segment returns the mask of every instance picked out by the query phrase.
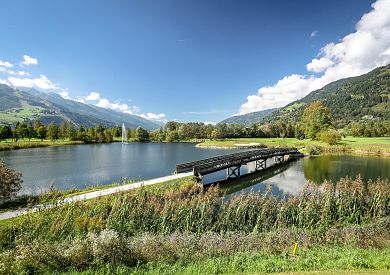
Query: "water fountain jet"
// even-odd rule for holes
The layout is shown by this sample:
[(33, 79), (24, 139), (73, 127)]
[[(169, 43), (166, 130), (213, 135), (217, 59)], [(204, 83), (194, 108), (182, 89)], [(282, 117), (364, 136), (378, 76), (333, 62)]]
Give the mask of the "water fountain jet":
[(127, 144), (128, 142), (126, 129), (124, 123), (122, 125), (122, 144)]

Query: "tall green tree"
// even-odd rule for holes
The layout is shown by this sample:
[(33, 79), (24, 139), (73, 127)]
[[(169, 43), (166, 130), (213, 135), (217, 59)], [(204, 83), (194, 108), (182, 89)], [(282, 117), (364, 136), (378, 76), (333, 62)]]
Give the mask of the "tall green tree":
[(318, 134), (332, 127), (332, 118), (330, 109), (323, 105), (322, 101), (315, 101), (305, 108), (302, 118), (302, 122), (301, 124), (306, 137), (312, 139), (316, 139)]
[(12, 130), (10, 126), (8, 125), (0, 125), (0, 141), (5, 140), (12, 138)]
[(40, 125), (38, 129), (36, 129), (36, 132), (37, 138), (41, 139), (42, 142), (46, 137), (46, 131), (47, 131), (45, 126), (44, 125)]
[(48, 125), (46, 136), (47, 134), (47, 138), (51, 140), (55, 140), (58, 139), (58, 130), (59, 132), (57, 124), (53, 121)]
[(149, 142), (150, 140), (149, 132), (145, 129), (141, 127), (138, 127), (136, 130), (136, 141), (141, 142)]

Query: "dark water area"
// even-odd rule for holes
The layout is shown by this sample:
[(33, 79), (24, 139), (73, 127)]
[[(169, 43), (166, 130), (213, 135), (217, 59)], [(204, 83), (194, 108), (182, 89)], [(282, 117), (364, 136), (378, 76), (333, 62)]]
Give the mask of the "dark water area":
[[(60, 190), (110, 184), (114, 182), (120, 182), (125, 178), (133, 180), (154, 178), (172, 174), (177, 163), (192, 161), (236, 152), (240, 150), (204, 149), (198, 148), (192, 143), (132, 143), (125, 145), (118, 143), (98, 144), (26, 149), (0, 152), (0, 159), (4, 161), (11, 167), (22, 172), (24, 181), (21, 194), (36, 194), (48, 189), (51, 183), (55, 180), (55, 187)], [(223, 188), (229, 187), (229, 192), (264, 191), (270, 183), (275, 194), (296, 194), (300, 192), (307, 181), (318, 183), (328, 180), (335, 182), (342, 177), (348, 176), (355, 177), (359, 174), (365, 180), (380, 178), (390, 178), (390, 159), (375, 157), (365, 157), (346, 155), (324, 155), (322, 156), (306, 158), (269, 168), (265, 171), (254, 173), (223, 185)], [(225, 170), (205, 177), (204, 183), (220, 182), (226, 178)], [(242, 167), (242, 174), (254, 171), (255, 167), (254, 162)], [(272, 160), (268, 160), (267, 166), (272, 166)]]

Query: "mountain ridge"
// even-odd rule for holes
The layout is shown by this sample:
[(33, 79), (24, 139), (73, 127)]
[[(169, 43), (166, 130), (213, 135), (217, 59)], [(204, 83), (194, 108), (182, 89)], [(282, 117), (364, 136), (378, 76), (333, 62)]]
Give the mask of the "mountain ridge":
[(219, 123), (234, 124), (240, 124), (249, 125), (253, 123), (258, 123), (264, 118), (271, 114), (273, 112), (278, 110), (280, 108), (272, 108), (270, 109), (263, 110), (261, 111), (253, 112), (242, 115), (238, 115), (232, 116), (219, 122)]
[(31, 121), (40, 118), (43, 123), (47, 124), (52, 121), (59, 123), (64, 120), (70, 121), (77, 126), (81, 126), (89, 127), (100, 124), (111, 127), (124, 123), (127, 128), (135, 128), (139, 126), (143, 127), (149, 130), (153, 130), (159, 128), (158, 124), (136, 115), (121, 113), (116, 111), (63, 98), (59, 95), (55, 93), (46, 93), (33, 89), (17, 89), (4, 84), (0, 84), (0, 123), (14, 124), (18, 121), (29, 120)]

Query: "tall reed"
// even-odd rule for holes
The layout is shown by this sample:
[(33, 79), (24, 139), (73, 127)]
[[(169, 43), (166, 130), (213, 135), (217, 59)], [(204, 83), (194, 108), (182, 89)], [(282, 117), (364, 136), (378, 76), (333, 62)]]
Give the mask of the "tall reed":
[(198, 234), (206, 232), (228, 232), (232, 231), (255, 232), (264, 232), (287, 227), (323, 230), (335, 225), (341, 226), (366, 223), (381, 217), (388, 217), (390, 213), (390, 180), (379, 180), (371, 181), (365, 186), (360, 177), (353, 179), (347, 177), (334, 184), (327, 182), (320, 186), (308, 183), (301, 194), (280, 199), (273, 196), (269, 190), (265, 193), (250, 193), (237, 195), (228, 200), (224, 199), (218, 187), (212, 187), (205, 191), (201, 185), (186, 186), (173, 190), (167, 190), (159, 193), (150, 191), (146, 189), (128, 193), (124, 193), (102, 198), (87, 202), (80, 202), (27, 215), (11, 224), (0, 226), (0, 248), (5, 249), (19, 243), (27, 243), (37, 239), (52, 241), (71, 239), (78, 236), (85, 236), (90, 232), (99, 232), (105, 229), (112, 229), (124, 236), (132, 236), (150, 232), (162, 234), (170, 234), (174, 232), (193, 232)]

